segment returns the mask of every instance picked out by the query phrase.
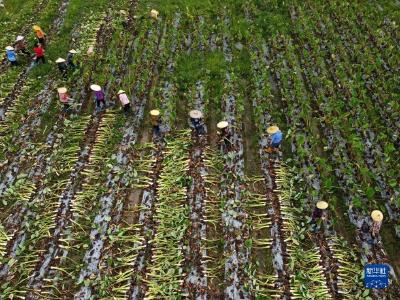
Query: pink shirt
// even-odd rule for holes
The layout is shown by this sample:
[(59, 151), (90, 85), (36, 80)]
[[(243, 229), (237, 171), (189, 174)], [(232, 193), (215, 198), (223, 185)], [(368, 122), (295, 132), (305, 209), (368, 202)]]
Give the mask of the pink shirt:
[(120, 94), (119, 95), (119, 99), (121, 103), (123, 106), (129, 103), (130, 102), (126, 94), (124, 93)]
[(69, 98), (68, 94), (66, 93), (59, 93), (59, 98), (62, 103), (67, 103)]

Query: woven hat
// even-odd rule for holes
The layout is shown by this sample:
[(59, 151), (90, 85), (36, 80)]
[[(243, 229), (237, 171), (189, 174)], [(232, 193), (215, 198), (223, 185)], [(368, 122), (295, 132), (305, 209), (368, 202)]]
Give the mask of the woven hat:
[(195, 110), (191, 110), (189, 113), (190, 118), (195, 119), (199, 119), (203, 117), (203, 115), (201, 111)]
[(9, 50), (13, 50), (15, 49), (11, 46), (8, 46), (4, 49)]
[(153, 9), (150, 11), (150, 17), (154, 18), (152, 19), (157, 19), (159, 14), (159, 12), (157, 10)]
[(122, 94), (126, 92), (123, 90), (119, 90), (117, 94), (119, 94), (117, 95)]
[(222, 129), (227, 128), (229, 125), (230, 124), (226, 121), (221, 121), (217, 124), (217, 128)]
[(18, 35), (16, 39), (17, 42), (23, 40), (24, 38), (24, 36)]
[(279, 131), (279, 127), (277, 126), (270, 126), (269, 128), (268, 126), (267, 133), (269, 134), (273, 134)]
[(101, 87), (100, 86), (96, 84), (93, 84), (90, 86), (91, 90), (96, 91), (101, 91)]
[(36, 25), (34, 25), (33, 27), (33, 31), (34, 30), (36, 31), (41, 30), (40, 26)]
[(383, 219), (383, 214), (382, 212), (378, 210), (374, 210), (373, 212), (372, 210), (371, 217), (372, 219), (377, 222), (381, 222)]
[(155, 109), (153, 110), (151, 110), (150, 113), (151, 116), (159, 116), (160, 115), (160, 111)]
[(72, 50), (69, 50), (69, 53), (75, 54), (78, 52), (74, 49), (70, 49)]
[(318, 201), (316, 205), (318, 207), (316, 208), (322, 209), (322, 210), (327, 208), (328, 207), (328, 203), (324, 201)]
[(57, 89), (58, 93), (63, 94), (67, 92), (67, 88), (63, 87), (61, 87)]
[(59, 63), (65, 62), (65, 59), (61, 58), (59, 58), (54, 62)]

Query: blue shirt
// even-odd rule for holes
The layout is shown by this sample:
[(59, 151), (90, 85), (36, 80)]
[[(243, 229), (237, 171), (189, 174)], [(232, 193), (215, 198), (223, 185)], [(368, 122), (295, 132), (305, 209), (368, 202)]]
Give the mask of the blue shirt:
[(7, 50), (6, 53), (7, 53), (7, 57), (10, 62), (16, 61), (16, 55), (14, 51), (12, 50)]
[(271, 136), (271, 143), (274, 144), (279, 144), (282, 140), (282, 138), (283, 136), (281, 131), (279, 131), (275, 133)]

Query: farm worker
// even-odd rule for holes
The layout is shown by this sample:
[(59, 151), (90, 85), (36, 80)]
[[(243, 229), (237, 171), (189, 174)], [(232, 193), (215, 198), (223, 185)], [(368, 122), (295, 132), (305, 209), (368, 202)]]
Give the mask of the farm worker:
[(67, 92), (67, 88), (63, 87), (57, 88), (59, 97), (60, 102), (64, 105), (64, 110), (67, 110), (69, 108), (69, 104), (68, 102), (70, 98)]
[(266, 150), (266, 152), (270, 153), (275, 152), (277, 152), (280, 145), (281, 144), (283, 135), (278, 126), (270, 126), (269, 128), (268, 126), (267, 132), (270, 136), (271, 142), (270, 141), (270, 145)]
[(382, 224), (383, 218), (383, 214), (382, 212), (378, 210), (374, 210), (373, 212), (372, 210), (371, 217), (373, 222), (372, 223), (372, 236), (375, 237), (379, 235), (379, 232)]
[(156, 109), (154, 109), (150, 111), (150, 120), (153, 127), (153, 129), (154, 133), (158, 134), (160, 131), (160, 111)]
[(87, 55), (92, 55), (94, 52), (94, 47), (92, 46), (90, 46), (87, 51)]
[(230, 140), (231, 136), (229, 132), (229, 123), (226, 121), (221, 121), (217, 123), (218, 133), (219, 137), (220, 135), (220, 140), (223, 144), (227, 150), (229, 150), (231, 145), (231, 141)]
[(76, 50), (72, 49), (70, 50), (69, 51), (67, 55), (67, 64), (68, 68), (73, 69), (77, 68), (76, 67), (76, 66), (73, 60), (74, 56), (77, 52)]
[(311, 227), (313, 232), (317, 232), (319, 230), (321, 222), (327, 218), (327, 213), (326, 209), (328, 208), (328, 203), (324, 201), (318, 201), (314, 210), (312, 214)]
[(26, 48), (26, 43), (24, 39), (24, 36), (18, 35), (14, 44), (15, 51), (18, 53), (22, 53), (28, 56), (30, 56), (29, 50), (28, 52)]
[(158, 18), (159, 12), (157, 10), (153, 9), (150, 11), (150, 17), (155, 20), (159, 19)]
[(96, 106), (97, 110), (99, 110), (106, 105), (105, 102), (105, 95), (100, 86), (96, 84), (92, 84), (90, 87), (94, 93), (95, 100), (96, 102)]
[(36, 64), (40, 63), (38, 62), (41, 61), (43, 62), (41, 63), (45, 63), (44, 49), (43, 48), (41, 45), (41, 44), (36, 43), (34, 49), (33, 49), (35, 53)]
[(127, 29), (129, 24), (129, 20), (127, 11), (123, 10), (121, 10), (119, 11), (122, 19), (122, 22), (121, 22), (124, 29)]
[(119, 99), (125, 113), (126, 115), (130, 110), (130, 102), (128, 97), (125, 92), (126, 91), (120, 90), (119, 90), (117, 94), (118, 94)]
[(18, 65), (17, 58), (17, 56), (15, 52), (13, 47), (9, 46), (8, 46), (4, 49), (6, 49), (6, 53), (8, 61), (12, 64), (10, 65), (16, 66)]
[(202, 119), (203, 117), (203, 113), (198, 110), (192, 110), (189, 112), (190, 120), (192, 125), (196, 131), (197, 135), (198, 133), (199, 135), (204, 134), (204, 128)]
[(56, 62), (59, 70), (63, 77), (66, 77), (67, 75), (68, 68), (66, 62), (66, 60), (62, 58), (58, 58), (55, 62)]
[(45, 47), (46, 37), (46, 35), (39, 25), (34, 25), (33, 28), (34, 31), (39, 43), (44, 47)]

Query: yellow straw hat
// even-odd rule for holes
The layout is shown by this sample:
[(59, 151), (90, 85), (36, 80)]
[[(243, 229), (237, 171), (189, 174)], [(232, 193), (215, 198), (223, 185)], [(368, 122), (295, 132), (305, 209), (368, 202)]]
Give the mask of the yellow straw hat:
[(155, 109), (153, 110), (151, 110), (150, 113), (151, 116), (159, 116), (160, 115), (160, 111)]
[(54, 62), (59, 63), (65, 62), (65, 59), (61, 58), (59, 58)]
[(221, 121), (217, 124), (217, 128), (222, 129), (227, 128), (229, 125), (230, 124), (226, 121)]
[(67, 88), (63, 87), (61, 87), (57, 89), (58, 93), (62, 94), (67, 92)]
[(383, 219), (383, 213), (379, 210), (374, 210), (373, 212), (372, 210), (371, 217), (372, 219), (377, 222), (381, 222)]
[(34, 30), (36, 31), (41, 30), (40, 26), (36, 25), (34, 25), (33, 27), (33, 31)]
[(270, 126), (269, 128), (268, 126), (267, 133), (269, 134), (273, 134), (279, 131), (279, 127), (277, 126)]
[(318, 201), (316, 205), (318, 207), (316, 208), (322, 209), (322, 210), (327, 208), (328, 207), (328, 203), (324, 201)]
[(96, 84), (93, 84), (89, 87), (94, 91), (101, 91), (101, 87), (100, 86)]
[(119, 94), (117, 95), (121, 94), (126, 92), (123, 90), (119, 90), (117, 94)]
[(197, 110), (192, 110), (189, 112), (189, 116), (193, 119), (199, 119), (203, 117), (203, 115), (201, 111)]
[(159, 12), (157, 10), (153, 9), (150, 11), (150, 17), (154, 19), (157, 19), (159, 14)]
[(70, 49), (72, 50), (69, 50), (69, 53), (75, 54), (78, 52), (74, 49)]
[(15, 49), (11, 46), (8, 46), (4, 49), (9, 50), (13, 50)]

